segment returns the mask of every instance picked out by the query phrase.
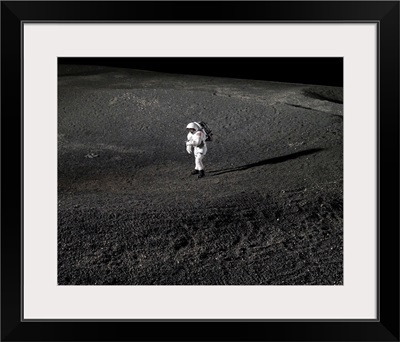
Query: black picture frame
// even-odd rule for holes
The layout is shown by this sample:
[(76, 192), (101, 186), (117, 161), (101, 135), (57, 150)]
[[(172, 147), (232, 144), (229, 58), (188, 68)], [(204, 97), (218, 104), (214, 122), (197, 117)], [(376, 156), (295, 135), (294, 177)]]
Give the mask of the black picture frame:
[[(399, 104), (399, 1), (273, 1), (239, 2), (164, 1), (158, 2), (120, 1), (1, 1), (1, 70), (1, 158), (2, 162), (1, 197), (1, 340), (6, 341), (198, 341), (254, 341), (399, 341)], [(38, 22), (80, 21), (85, 22), (119, 21), (208, 22), (266, 22), (270, 21), (323, 22), (375, 22), (379, 24), (378, 71), (379, 106), (378, 111), (378, 234), (379, 267), (378, 292), (379, 303), (377, 320), (341, 320), (335, 321), (313, 320), (259, 321), (231, 320), (137, 321), (133, 322), (115, 321), (22, 321), (21, 292), (22, 269), (21, 242), (22, 207), (23, 191), (22, 184), (23, 168), (21, 96), (22, 74), (21, 62), (22, 36), (22, 22)]]

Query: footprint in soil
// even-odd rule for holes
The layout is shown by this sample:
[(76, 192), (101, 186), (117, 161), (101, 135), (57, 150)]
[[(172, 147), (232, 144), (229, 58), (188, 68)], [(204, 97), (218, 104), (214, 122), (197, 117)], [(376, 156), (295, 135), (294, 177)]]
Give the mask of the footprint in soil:
[(179, 250), (187, 246), (189, 243), (188, 239), (185, 237), (179, 237), (176, 241), (175, 239), (174, 246), (173, 244), (174, 249), (178, 251)]

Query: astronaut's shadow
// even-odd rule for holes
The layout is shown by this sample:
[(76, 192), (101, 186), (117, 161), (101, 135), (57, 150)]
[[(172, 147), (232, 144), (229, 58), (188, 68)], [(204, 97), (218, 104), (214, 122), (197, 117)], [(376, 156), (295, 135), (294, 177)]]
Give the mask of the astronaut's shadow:
[(267, 159), (257, 162), (253, 163), (232, 168), (225, 169), (212, 171), (207, 172), (212, 176), (215, 176), (227, 173), (241, 171), (256, 167), (262, 166), (264, 165), (281, 163), (290, 160), (298, 158), (302, 156), (313, 154), (319, 152), (323, 150), (321, 147), (312, 149), (301, 151), (291, 154), (283, 156)]

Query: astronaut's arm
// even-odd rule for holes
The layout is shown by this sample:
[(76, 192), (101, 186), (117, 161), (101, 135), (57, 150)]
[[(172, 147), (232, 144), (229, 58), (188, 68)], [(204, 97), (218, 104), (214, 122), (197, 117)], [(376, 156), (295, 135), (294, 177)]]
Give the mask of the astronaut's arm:
[(202, 133), (200, 130), (193, 135), (187, 137), (189, 138), (186, 141), (186, 149), (189, 154), (193, 153), (192, 152), (193, 147), (197, 147), (197, 146), (201, 145), (202, 141)]
[(192, 150), (193, 146), (188, 142), (190, 141), (186, 141), (186, 150), (190, 155), (192, 152)]
[(193, 144), (191, 139), (190, 139), (188, 135), (186, 142), (185, 140), (186, 146), (186, 150), (190, 155), (192, 152)]

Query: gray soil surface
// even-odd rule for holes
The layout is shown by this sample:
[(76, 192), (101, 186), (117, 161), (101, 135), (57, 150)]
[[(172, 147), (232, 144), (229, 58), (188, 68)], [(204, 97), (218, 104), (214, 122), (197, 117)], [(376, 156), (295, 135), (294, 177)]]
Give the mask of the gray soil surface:
[[(88, 66), (59, 65), (58, 86), (58, 284), (63, 285), (342, 285), (343, 279), (343, 88), (160, 73), (136, 70)], [(208, 144), (208, 152), (204, 160), (207, 176), (201, 179), (190, 175), (194, 167), (194, 157), (185, 150), (186, 126), (191, 121), (206, 121), (214, 132), (214, 141)]]

